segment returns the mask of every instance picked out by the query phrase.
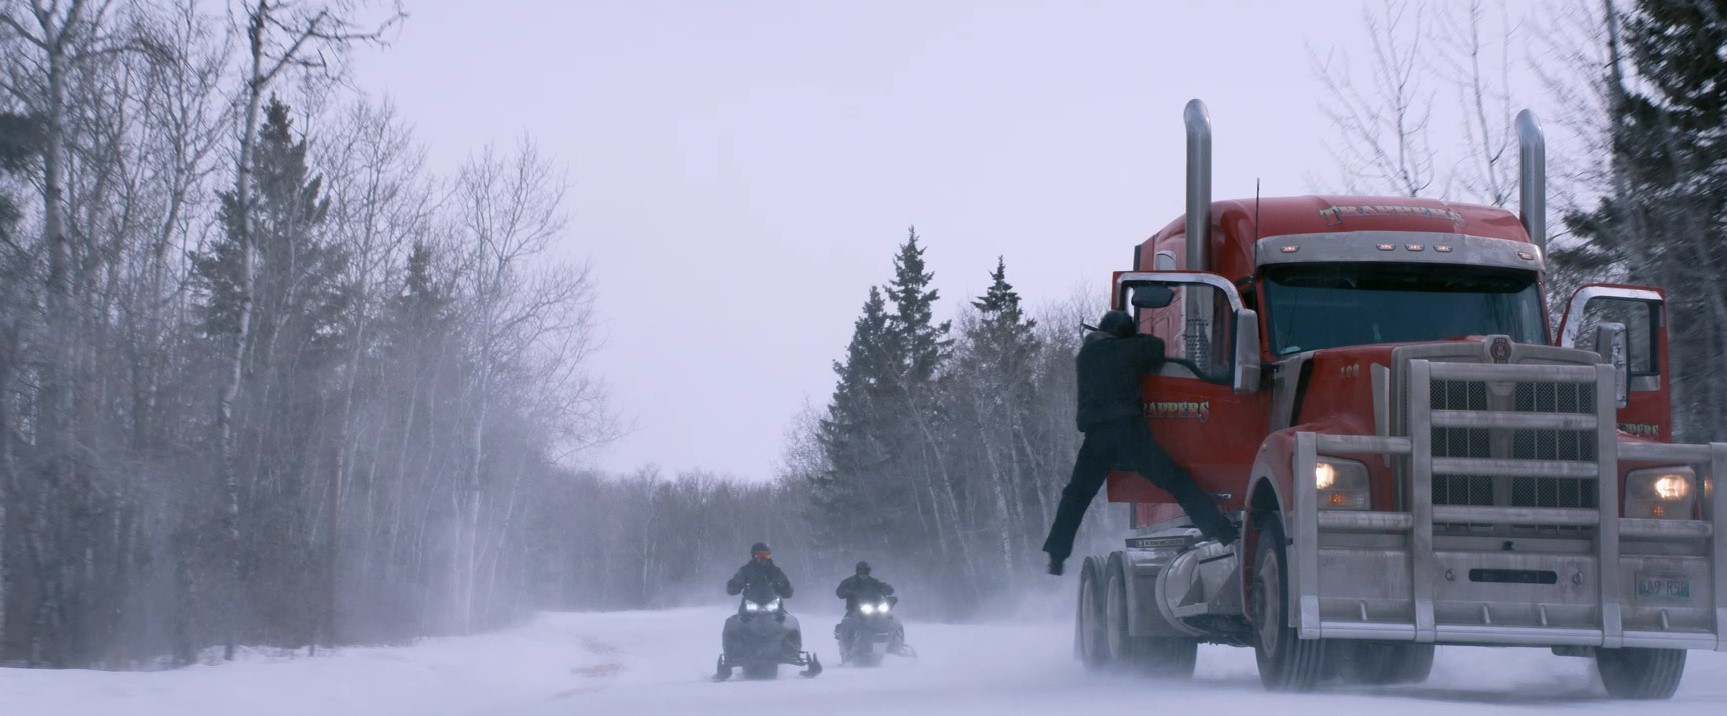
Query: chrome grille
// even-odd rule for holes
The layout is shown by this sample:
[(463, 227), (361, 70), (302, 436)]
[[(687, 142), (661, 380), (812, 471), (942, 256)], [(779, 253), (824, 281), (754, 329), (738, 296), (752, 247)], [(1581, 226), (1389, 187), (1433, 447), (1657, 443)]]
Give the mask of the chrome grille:
[[(1466, 379), (1454, 373), (1434, 377), (1428, 385), (1428, 407), (1435, 411), (1466, 411), (1491, 414), (1524, 413), (1594, 415), (1597, 406), (1595, 384), (1565, 380), (1545, 381), (1524, 375), (1500, 380), (1479, 372)], [(1451, 421), (1444, 425), (1428, 425), (1431, 457), (1494, 460), (1595, 462), (1599, 436), (1592, 430), (1478, 426)], [(1569, 477), (1528, 477), (1508, 475), (1447, 473), (1436, 470), (1431, 476), (1431, 503), (1444, 506), (1596, 509), (1598, 480)], [(1514, 345), (1508, 356), (1492, 355), (1486, 343), (1452, 343), (1400, 348), (1393, 357), (1394, 372), (1404, 379), (1394, 383), (1393, 402), (1402, 406), (1409, 397), (1407, 366), (1410, 360), (1423, 359), (1435, 364), (1592, 365), (1595, 355), (1543, 346)], [(1592, 528), (1499, 524), (1435, 523), (1443, 532), (1500, 535), (1545, 534), (1575, 536)], [(1395, 410), (1390, 428), (1393, 435), (1410, 428)], [(1407, 476), (1408, 463), (1398, 464), (1399, 476)]]
[[(1535, 460), (1595, 461), (1596, 444), (1593, 432), (1582, 430), (1544, 430), (1434, 427), (1431, 432), (1434, 457), (1503, 458)], [(1432, 500), (1439, 505), (1569, 508), (1595, 508), (1595, 480), (1519, 477), (1497, 477), (1492, 475), (1434, 474)], [(1550, 384), (1519, 382), (1510, 390), (1493, 391), (1485, 381), (1432, 380), (1431, 389), (1432, 407), (1437, 410), (1460, 410), (1589, 414), (1594, 410), (1594, 384)]]

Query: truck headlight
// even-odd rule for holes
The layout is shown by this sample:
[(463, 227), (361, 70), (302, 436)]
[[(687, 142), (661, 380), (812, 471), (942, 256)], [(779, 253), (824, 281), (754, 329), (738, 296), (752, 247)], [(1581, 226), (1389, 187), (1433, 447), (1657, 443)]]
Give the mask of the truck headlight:
[(1695, 497), (1695, 473), (1689, 466), (1670, 467), (1631, 471), (1626, 477), (1624, 515), (1632, 518), (1691, 519)]
[(1315, 467), (1313, 477), (1315, 487), (1318, 491), (1318, 505), (1319, 509), (1364, 510), (1370, 507), (1368, 470), (1364, 463), (1357, 461), (1321, 456)]

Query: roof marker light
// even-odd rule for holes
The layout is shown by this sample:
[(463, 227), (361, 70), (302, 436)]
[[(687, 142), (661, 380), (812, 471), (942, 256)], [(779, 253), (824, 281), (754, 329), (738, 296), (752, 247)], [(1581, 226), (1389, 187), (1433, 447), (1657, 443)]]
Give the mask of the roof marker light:
[(1392, 251), (1396, 248), (1394, 244), (1386, 243), (1381, 243), (1377, 245), (1378, 250), (1383, 251)]
[(1420, 244), (1409, 244), (1405, 246), (1407, 250), (1413, 252), (1419, 252), (1424, 250), (1424, 245)]
[(1434, 248), (1435, 251), (1439, 253), (1449, 253), (1453, 251), (1453, 247), (1446, 245), (1436, 245)]
[(1533, 260), (1534, 256), (1531, 252), (1523, 251), (1518, 251), (1518, 256), (1525, 260)]
[(1301, 248), (1297, 245), (1286, 245), (1281, 247), (1281, 253), (1295, 253)]

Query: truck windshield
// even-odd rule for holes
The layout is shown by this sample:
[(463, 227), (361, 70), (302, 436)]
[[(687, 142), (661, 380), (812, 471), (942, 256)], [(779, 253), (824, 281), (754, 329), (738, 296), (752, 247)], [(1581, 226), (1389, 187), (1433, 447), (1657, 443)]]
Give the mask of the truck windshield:
[(1546, 334), (1536, 273), (1455, 265), (1350, 263), (1273, 266), (1266, 274), (1264, 305), (1268, 313), (1270, 349), (1278, 355), (1351, 345), (1431, 341), (1470, 335), (1504, 334), (1522, 343), (1544, 343)]

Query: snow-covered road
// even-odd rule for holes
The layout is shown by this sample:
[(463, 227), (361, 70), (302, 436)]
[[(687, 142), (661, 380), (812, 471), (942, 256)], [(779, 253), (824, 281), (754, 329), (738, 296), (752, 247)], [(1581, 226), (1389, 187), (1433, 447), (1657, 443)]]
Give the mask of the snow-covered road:
[[(1017, 623), (965, 626), (911, 623), (907, 639), (921, 651), (918, 660), (893, 659), (880, 669), (840, 668), (832, 654), (831, 613), (805, 614), (806, 643), (823, 655), (830, 668), (817, 679), (782, 678), (778, 681), (709, 683), (720, 623), (730, 610), (717, 608), (601, 614), (545, 614), (526, 627), (478, 637), (433, 640), (407, 648), (351, 648), (320, 658), (249, 658), (239, 663), (156, 673), (113, 673), (0, 669), (0, 716), (576, 716), (674, 714), (713, 716), (821, 713), (837, 715), (1135, 713), (1379, 714), (1524, 713), (1554, 709), (1623, 713), (1628, 704), (1602, 700), (1588, 660), (1552, 656), (1544, 650), (1441, 648), (1432, 680), (1424, 686), (1272, 696), (1260, 690), (1250, 650), (1204, 647), (1194, 683), (1178, 685), (1087, 674), (1070, 657), (1070, 630), (1060, 623)], [(1673, 702), (1636, 706), (1652, 714), (1716, 714), (1727, 712), (1727, 654), (1692, 652), (1685, 682)]]

